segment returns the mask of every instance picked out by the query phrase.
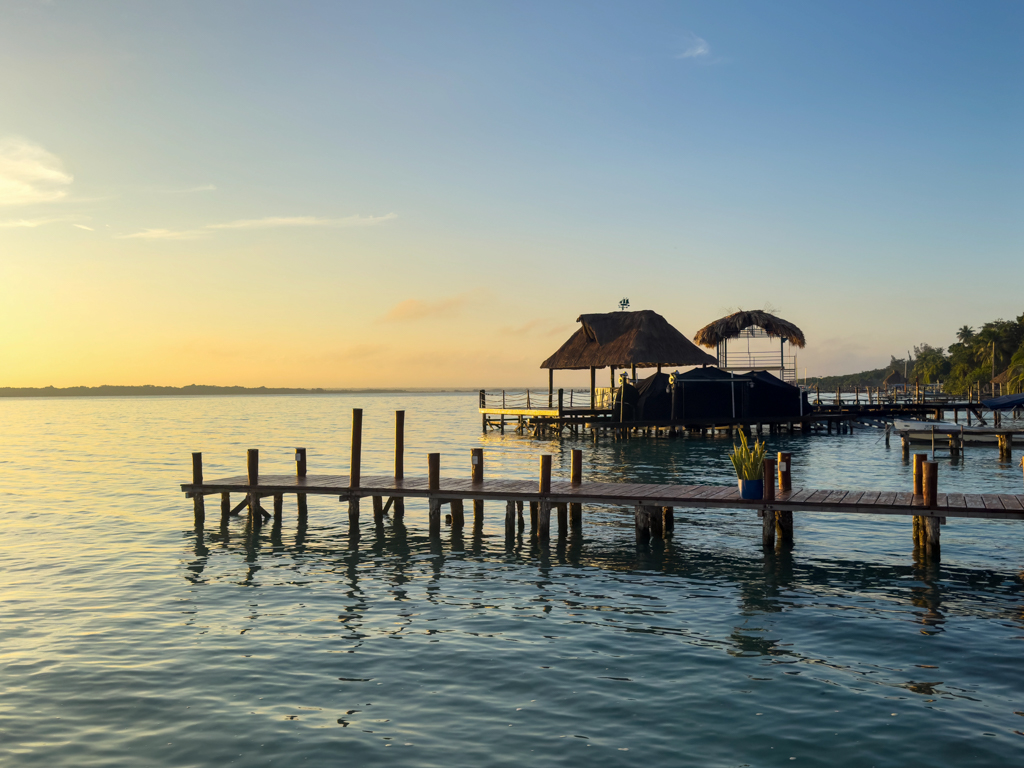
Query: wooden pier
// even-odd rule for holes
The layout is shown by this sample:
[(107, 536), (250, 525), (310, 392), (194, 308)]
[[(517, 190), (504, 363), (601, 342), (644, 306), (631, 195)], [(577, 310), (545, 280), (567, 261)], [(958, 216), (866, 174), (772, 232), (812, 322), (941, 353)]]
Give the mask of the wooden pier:
[[(205, 525), (205, 497), (220, 495), (221, 524), (247, 507), (254, 529), (271, 515), (263, 509), (262, 499), (272, 498), (275, 522), (282, 520), (284, 495), (295, 494), (299, 516), (305, 516), (307, 495), (331, 495), (348, 504), (349, 523), (358, 527), (361, 498), (372, 498), (374, 519), (379, 523), (390, 509), (396, 518), (404, 516), (405, 498), (427, 499), (429, 534), (440, 535), (442, 506), (448, 505), (453, 530), (465, 526), (465, 500), (473, 500), (473, 527), (482, 527), (486, 502), (503, 503), (506, 535), (512, 536), (524, 529), (523, 509), (530, 507), (530, 533), (542, 541), (550, 539), (553, 510), (559, 537), (582, 531), (582, 504), (633, 507), (638, 542), (670, 535), (674, 529), (673, 508), (745, 508), (762, 519), (762, 540), (766, 547), (775, 545), (777, 533), (782, 545), (792, 545), (794, 512), (824, 512), (845, 515), (901, 515), (914, 517), (914, 542), (932, 557), (939, 557), (939, 526), (949, 518), (978, 518), (1000, 520), (1024, 520), (1024, 495), (938, 493), (938, 465), (921, 453), (914, 457), (914, 490), (906, 492), (793, 488), (791, 456), (785, 453), (764, 461), (765, 492), (760, 500), (741, 499), (736, 486), (643, 484), (583, 481), (582, 452), (573, 449), (569, 481), (551, 478), (551, 455), (541, 455), (538, 481), (490, 479), (484, 477), (484, 455), (481, 448), (471, 450), (468, 477), (441, 477), (441, 454), (427, 454), (427, 476), (404, 477), (404, 411), (396, 413), (395, 470), (393, 475), (361, 476), (362, 411), (356, 408), (353, 415), (351, 469), (348, 475), (307, 475), (305, 448), (295, 449), (296, 474), (260, 474), (258, 450), (248, 451), (247, 474), (212, 480), (204, 479), (201, 454), (193, 453), (193, 481), (180, 486), (187, 497), (194, 499), (195, 526)], [(230, 494), (242, 494), (243, 500), (233, 508)]]

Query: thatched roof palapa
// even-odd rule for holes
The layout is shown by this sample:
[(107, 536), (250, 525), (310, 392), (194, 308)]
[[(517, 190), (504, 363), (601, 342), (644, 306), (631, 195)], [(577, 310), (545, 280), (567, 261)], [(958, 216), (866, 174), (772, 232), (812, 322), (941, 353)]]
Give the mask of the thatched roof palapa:
[(744, 329), (754, 326), (762, 328), (770, 338), (779, 338), (787, 340), (796, 347), (803, 348), (806, 344), (803, 332), (796, 325), (764, 311), (755, 310), (737, 312), (708, 324), (695, 335), (694, 341), (703, 347), (713, 348), (725, 340), (738, 338)]
[(542, 363), (540, 367), (559, 370), (615, 367), (626, 368), (634, 365), (638, 367), (713, 365), (717, 362), (715, 358), (699, 349), (660, 315), (650, 310), (580, 315), (577, 319), (582, 325), (560, 349)]

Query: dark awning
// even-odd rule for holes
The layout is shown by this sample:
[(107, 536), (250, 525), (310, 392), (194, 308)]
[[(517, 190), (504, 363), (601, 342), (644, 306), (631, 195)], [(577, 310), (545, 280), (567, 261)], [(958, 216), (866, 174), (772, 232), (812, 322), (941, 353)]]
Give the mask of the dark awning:
[(1024, 407), (1024, 394), (1016, 394), (1014, 395), (1007, 395), (982, 401), (981, 405), (992, 410), (1007, 410), (1019, 407)]

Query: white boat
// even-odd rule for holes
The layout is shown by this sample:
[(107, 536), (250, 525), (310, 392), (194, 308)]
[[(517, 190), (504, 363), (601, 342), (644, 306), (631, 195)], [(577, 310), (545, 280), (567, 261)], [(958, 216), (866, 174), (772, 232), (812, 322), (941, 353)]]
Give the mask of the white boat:
[[(998, 434), (1013, 431), (1007, 429), (988, 426), (970, 426), (950, 422), (922, 420), (894, 419), (893, 424), (895, 431), (907, 435), (912, 442), (931, 442), (933, 433), (937, 444), (945, 444), (951, 434), (962, 435), (966, 445), (998, 445)], [(1012, 439), (1016, 444), (1021, 442), (1022, 435), (1014, 435)]]

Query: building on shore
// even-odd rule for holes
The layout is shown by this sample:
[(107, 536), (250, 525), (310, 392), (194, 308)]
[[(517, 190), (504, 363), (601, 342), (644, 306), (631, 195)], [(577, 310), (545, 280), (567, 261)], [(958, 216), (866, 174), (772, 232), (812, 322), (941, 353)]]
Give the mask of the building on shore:
[(738, 372), (768, 371), (775, 372), (780, 380), (793, 384), (798, 383), (796, 349), (804, 348), (807, 342), (801, 329), (792, 323), (767, 312), (754, 310), (750, 311), (739, 311), (708, 324), (695, 334), (694, 341), (701, 346), (715, 349), (717, 355), (716, 366), (723, 371)]

